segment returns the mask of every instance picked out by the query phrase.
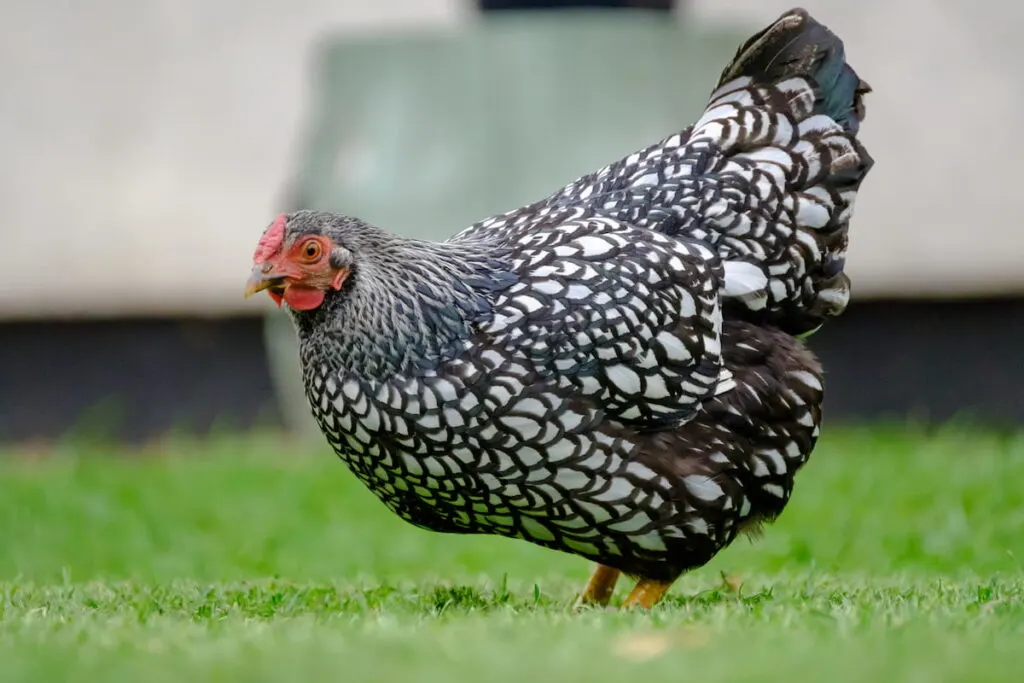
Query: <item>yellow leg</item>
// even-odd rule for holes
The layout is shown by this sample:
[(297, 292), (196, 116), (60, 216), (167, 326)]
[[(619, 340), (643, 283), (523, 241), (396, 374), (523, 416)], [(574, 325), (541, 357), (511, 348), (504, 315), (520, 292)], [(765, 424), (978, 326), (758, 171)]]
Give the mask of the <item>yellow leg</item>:
[(640, 579), (637, 584), (623, 603), (623, 608), (639, 607), (643, 609), (650, 609), (659, 602), (672, 585), (674, 581), (660, 581), (649, 579)]
[(584, 590), (575, 603), (574, 608), (577, 609), (585, 605), (606, 606), (609, 602), (621, 573), (618, 569), (598, 564), (591, 576)]

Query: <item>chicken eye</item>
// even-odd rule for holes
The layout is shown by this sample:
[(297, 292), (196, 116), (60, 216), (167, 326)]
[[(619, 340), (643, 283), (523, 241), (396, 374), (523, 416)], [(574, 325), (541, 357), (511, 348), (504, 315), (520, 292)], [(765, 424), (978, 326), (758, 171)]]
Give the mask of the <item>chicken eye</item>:
[(305, 258), (310, 261), (314, 261), (319, 259), (322, 253), (322, 248), (320, 244), (317, 240), (309, 240), (302, 246), (302, 253)]

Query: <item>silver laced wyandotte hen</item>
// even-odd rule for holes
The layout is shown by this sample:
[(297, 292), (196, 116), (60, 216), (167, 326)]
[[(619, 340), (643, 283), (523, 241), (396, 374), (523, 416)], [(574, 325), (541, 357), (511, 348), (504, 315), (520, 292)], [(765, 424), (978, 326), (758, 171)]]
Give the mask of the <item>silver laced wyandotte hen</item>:
[(867, 85), (846, 62), (841, 40), (802, 9), (793, 9), (745, 42), (724, 70), (704, 113), (693, 126), (576, 181), (534, 204), (477, 223), (439, 244), (400, 237), (351, 216), (305, 210), (279, 216), (261, 235), (246, 293), (264, 291), (289, 310), (297, 330), (307, 399), (326, 438), (354, 474), (393, 512), (414, 525), (439, 532), (513, 537), (587, 558), (598, 565), (577, 604), (607, 604), (621, 572), (639, 580), (623, 605), (651, 608), (683, 572), (704, 565), (740, 534), (780, 515), (820, 433), (823, 370), (801, 339), (847, 307), (850, 283), (844, 272), (849, 223), (859, 186), (873, 164), (857, 137)]

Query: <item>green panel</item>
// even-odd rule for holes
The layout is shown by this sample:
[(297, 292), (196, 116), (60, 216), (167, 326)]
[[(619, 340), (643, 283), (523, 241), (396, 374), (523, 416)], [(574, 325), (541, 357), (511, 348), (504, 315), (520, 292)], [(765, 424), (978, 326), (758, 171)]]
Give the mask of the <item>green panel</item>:
[(571, 180), (690, 124), (700, 113), (716, 77), (745, 36), (745, 32), (714, 33), (658, 18), (600, 13), (563, 15), (544, 14), (494, 17), (455, 31), (327, 40), (317, 53), (312, 116), (295, 189), (303, 207), (343, 211), (406, 235), (440, 240), (478, 219), (537, 200)]

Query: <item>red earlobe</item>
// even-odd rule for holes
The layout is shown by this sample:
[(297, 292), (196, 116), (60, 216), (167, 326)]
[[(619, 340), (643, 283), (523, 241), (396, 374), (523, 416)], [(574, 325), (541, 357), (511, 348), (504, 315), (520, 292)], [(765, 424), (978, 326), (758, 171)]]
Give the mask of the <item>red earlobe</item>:
[(343, 284), (349, 275), (351, 269), (342, 267), (335, 275), (331, 283), (331, 287), (335, 290), (340, 290)]

